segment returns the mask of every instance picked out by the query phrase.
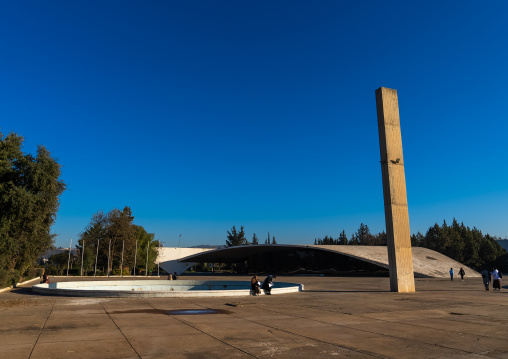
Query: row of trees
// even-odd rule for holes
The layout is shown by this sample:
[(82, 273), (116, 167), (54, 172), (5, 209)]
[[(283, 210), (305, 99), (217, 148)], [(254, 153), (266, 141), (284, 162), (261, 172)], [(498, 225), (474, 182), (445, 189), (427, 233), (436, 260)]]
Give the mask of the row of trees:
[[(245, 245), (251, 245), (249, 244), (255, 245), (259, 244), (259, 239), (254, 232), (251, 243), (246, 239), (245, 235), (244, 226), (241, 226), (240, 232), (233, 226), (231, 231), (227, 231), (226, 247)], [(265, 240), (264, 244), (277, 244), (276, 240), (274, 236), (270, 239), (270, 234), (268, 231), (268, 236)]]
[(55, 220), (59, 205), (59, 199), (66, 186), (60, 178), (60, 166), (44, 146), (38, 146), (36, 156), (22, 152), (24, 138), (14, 133), (4, 136), (0, 132), (0, 287), (16, 282), (36, 264), (38, 259), (52, 244), (54, 236), (50, 233), (50, 229)]
[(157, 249), (160, 245), (160, 242), (154, 239), (155, 235), (146, 231), (143, 227), (133, 223), (134, 217), (130, 208), (125, 206), (123, 210), (114, 209), (107, 213), (99, 211), (93, 215), (90, 222), (86, 227), (83, 233), (81, 233), (76, 247), (78, 250), (78, 261), (81, 261), (81, 253), (83, 258), (83, 266), (86, 271), (90, 272), (95, 270), (96, 260), (97, 257), (97, 267), (106, 273), (111, 272), (114, 268), (120, 270), (121, 266), (128, 273), (133, 274), (133, 269), (135, 264), (144, 269), (148, 260), (148, 271), (154, 268), (157, 257)]
[[(503, 267), (508, 267), (508, 256), (506, 250), (501, 247), (494, 237), (490, 236), (489, 234), (483, 235), (481, 231), (475, 227), (471, 228), (460, 223), (454, 218), (452, 224), (448, 225), (445, 220), (440, 227), (437, 223), (433, 226), (429, 228), (425, 235), (419, 232), (411, 236), (411, 245), (417, 247), (423, 247), (431, 249), (443, 254), (472, 268), (477, 269), (494, 266)], [(371, 234), (367, 225), (361, 223), (359, 229), (348, 238), (344, 230), (340, 234), (336, 239), (331, 236), (315, 239), (314, 245), (387, 245), (387, 239), (386, 233)]]

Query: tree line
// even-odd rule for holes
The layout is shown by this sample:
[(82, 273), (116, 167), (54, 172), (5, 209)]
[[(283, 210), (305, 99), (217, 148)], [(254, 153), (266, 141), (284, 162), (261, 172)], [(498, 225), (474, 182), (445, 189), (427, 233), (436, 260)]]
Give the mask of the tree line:
[[(508, 271), (508, 255), (506, 251), (497, 241), (500, 238), (493, 237), (488, 234), (483, 234), (479, 229), (465, 226), (464, 223), (460, 223), (454, 218), (451, 225), (448, 225), (445, 220), (441, 226), (436, 224), (428, 229), (425, 235), (418, 232), (411, 236), (411, 245), (415, 247), (423, 247), (431, 249), (443, 254), (471, 268), (478, 270), (485, 268), (498, 267)], [(323, 238), (315, 238), (314, 245), (378, 245), (385, 246), (387, 243), (387, 237), (385, 231), (375, 234), (371, 234), (367, 225), (361, 223), (359, 229), (348, 238), (344, 230), (340, 234), (336, 239), (331, 236), (326, 236)]]
[[(232, 229), (227, 232), (226, 246), (228, 247), (244, 245), (255, 245), (259, 244), (259, 240), (255, 232), (250, 243), (245, 236), (244, 226), (241, 226), (241, 229), (238, 231), (234, 225), (233, 225)], [(277, 244), (275, 236), (270, 237), (270, 233), (268, 231), (268, 235), (263, 244)]]

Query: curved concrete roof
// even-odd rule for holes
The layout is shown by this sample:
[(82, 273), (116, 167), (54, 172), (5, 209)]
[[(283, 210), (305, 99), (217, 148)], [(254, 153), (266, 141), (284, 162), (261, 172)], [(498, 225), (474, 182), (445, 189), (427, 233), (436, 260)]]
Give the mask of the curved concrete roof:
[[(384, 268), (389, 268), (387, 246), (381, 246), (337, 245), (265, 245), (248, 245), (224, 248), (188, 256), (177, 260), (183, 262), (207, 262), (212, 263), (225, 262), (240, 262), (245, 260), (250, 256), (258, 254), (282, 252), (291, 249), (296, 250), (301, 249), (331, 252), (351, 257), (377, 265)], [(413, 259), (413, 264), (415, 276), (422, 277), (426, 277), (449, 278), (449, 269), (454, 268), (457, 274), (460, 267), (463, 267), (468, 277), (480, 277), (479, 273), (448, 257), (435, 251), (421, 247), (412, 247)]]

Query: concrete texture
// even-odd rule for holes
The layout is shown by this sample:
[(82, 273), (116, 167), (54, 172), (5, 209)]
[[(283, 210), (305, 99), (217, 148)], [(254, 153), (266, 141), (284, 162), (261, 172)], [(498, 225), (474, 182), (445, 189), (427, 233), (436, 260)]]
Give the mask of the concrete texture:
[[(140, 298), (163, 297), (215, 297), (250, 296), (251, 286), (250, 281), (204, 280), (206, 281), (190, 280), (156, 280), (130, 279), (102, 281), (82, 280), (77, 277), (75, 281), (55, 282), (48, 284), (37, 284), (32, 286), (32, 292), (39, 294), (49, 295), (89, 297), (136, 297)], [(302, 291), (304, 285), (292, 283), (277, 282), (277, 287), (271, 291), (271, 295), (283, 294)]]
[[(301, 282), (306, 286), (304, 292), (273, 296), (227, 298), (82, 298), (39, 296), (22, 287), (0, 295), (0, 358), (284, 358), (508, 358), (508, 343), (506, 336), (508, 325), (508, 286), (500, 292), (484, 291), (481, 279), (466, 277), (465, 281), (437, 279), (415, 279), (417, 293), (395, 293), (387, 291), (389, 278), (359, 278), (295, 276), (276, 278), (286, 282)], [(218, 314), (190, 315), (171, 315), (171, 310), (214, 309)], [(210, 280), (222, 280), (226, 277), (185, 277), (185, 279)], [(246, 276), (238, 277), (228, 276), (227, 280), (246, 280)]]
[(175, 272), (179, 274), (183, 273), (195, 263), (191, 262), (180, 262), (177, 260), (195, 254), (201, 253), (212, 250), (211, 248), (191, 248), (169, 247), (159, 247), (157, 249), (158, 253), (157, 262), (165, 271), (172, 274)]
[(376, 96), (381, 162), (387, 241), (391, 290), (397, 292), (415, 292), (409, 220), (401, 134), (397, 90), (380, 87), (376, 92)]
[[(435, 251), (421, 247), (411, 247), (414, 272), (415, 277), (449, 278), (449, 268), (455, 268), (457, 273), (460, 267), (464, 268), (469, 277), (481, 277), (481, 274), (446, 256)], [(345, 255), (372, 263), (385, 268), (389, 268), (388, 254), (386, 246), (366, 246), (344, 245), (342, 246), (332, 245), (313, 246), (332, 251), (336, 251)]]

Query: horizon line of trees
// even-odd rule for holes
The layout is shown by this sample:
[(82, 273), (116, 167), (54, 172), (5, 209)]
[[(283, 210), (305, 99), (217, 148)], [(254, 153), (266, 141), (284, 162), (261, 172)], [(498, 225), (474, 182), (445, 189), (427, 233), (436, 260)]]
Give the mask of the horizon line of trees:
[[(437, 223), (428, 229), (425, 235), (419, 232), (411, 235), (411, 245), (415, 247), (423, 247), (434, 250), (451, 258), (471, 268), (478, 270), (487, 267), (496, 266), (508, 271), (508, 255), (506, 250), (496, 241), (502, 238), (493, 237), (488, 234), (483, 235), (481, 231), (475, 227), (472, 228), (465, 226), (463, 222), (459, 224), (454, 217), (452, 223), (449, 227), (445, 219), (440, 227)], [(336, 239), (331, 236), (326, 236), (323, 238), (315, 238), (314, 245), (372, 245), (387, 246), (387, 236), (384, 231), (377, 234), (371, 234), (367, 225), (361, 223), (359, 229), (348, 238), (344, 230), (340, 234)]]
[[(255, 245), (259, 244), (259, 240), (255, 232), (253, 235), (252, 240), (250, 243), (245, 236), (244, 226), (242, 225), (239, 231), (236, 228), (234, 224), (232, 229), (227, 232), (226, 246), (228, 247), (246, 245)], [(278, 244), (274, 236), (270, 237), (270, 233), (268, 231), (268, 235), (263, 244)]]

